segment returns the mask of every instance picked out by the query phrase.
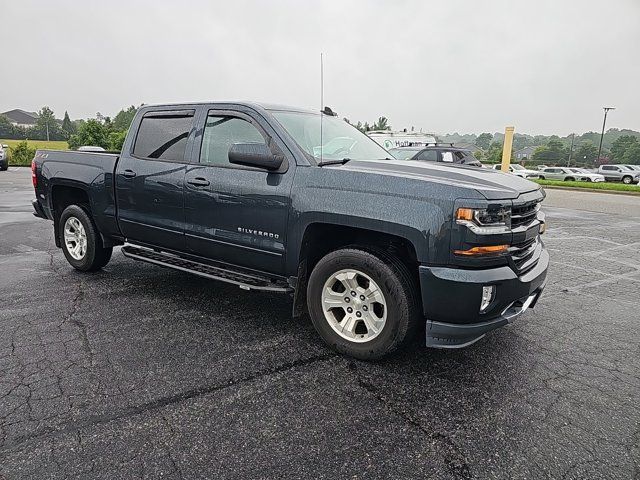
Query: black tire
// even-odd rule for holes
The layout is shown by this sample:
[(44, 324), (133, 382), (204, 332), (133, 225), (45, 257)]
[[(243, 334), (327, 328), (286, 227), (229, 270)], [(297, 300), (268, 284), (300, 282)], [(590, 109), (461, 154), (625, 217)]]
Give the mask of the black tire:
[[(332, 348), (338, 352), (362, 360), (373, 360), (381, 358), (411, 343), (419, 326), (419, 315), (418, 292), (415, 283), (406, 266), (396, 257), (382, 251), (354, 246), (334, 251), (328, 254), (317, 263), (310, 276), (307, 289), (308, 306), (313, 325), (323, 340)], [(379, 287), (385, 299), (387, 311), (386, 322), (378, 335), (369, 341), (358, 343), (344, 338), (336, 333), (325, 317), (322, 305), (322, 294), (325, 283), (337, 272), (344, 269), (355, 269), (369, 276)]]
[(545, 177), (542, 175), (540, 175), (539, 178), (541, 180), (545, 180)]
[[(70, 205), (62, 213), (59, 220), (59, 231), (60, 241), (64, 255), (71, 266), (80, 271), (87, 272), (97, 271), (106, 265), (110, 260), (112, 253), (112, 248), (103, 246), (102, 240), (92, 219), (88, 213), (81, 207), (77, 205)], [(78, 220), (84, 229), (86, 236), (86, 250), (83, 256), (78, 259), (74, 258), (70, 252), (65, 240), (65, 223), (72, 217)]]
[(622, 179), (622, 181), (623, 183), (628, 185), (632, 183), (633, 180), (631, 176), (624, 176)]
[(566, 176), (565, 181), (574, 181), (576, 180), (572, 177), (567, 177)]

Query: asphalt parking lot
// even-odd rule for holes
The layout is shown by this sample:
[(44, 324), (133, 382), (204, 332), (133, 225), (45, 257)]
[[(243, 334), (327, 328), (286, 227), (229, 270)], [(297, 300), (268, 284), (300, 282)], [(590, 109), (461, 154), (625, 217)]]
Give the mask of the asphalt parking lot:
[(231, 286), (127, 260), (118, 251), (104, 271), (94, 274), (76, 274), (53, 243), (51, 223), (31, 216), (30, 170), (13, 168), (0, 175), (0, 477), (13, 478), (509, 478), (640, 478), (640, 197), (625, 197), (619, 213), (602, 209), (611, 195), (550, 191), (544, 207), (550, 224), (545, 238), (552, 260), (547, 289), (536, 308), (515, 322), (462, 351), (414, 350), (380, 363), (363, 363), (334, 355), (322, 345), (309, 321), (291, 319), (291, 300), (277, 295), (249, 293)]

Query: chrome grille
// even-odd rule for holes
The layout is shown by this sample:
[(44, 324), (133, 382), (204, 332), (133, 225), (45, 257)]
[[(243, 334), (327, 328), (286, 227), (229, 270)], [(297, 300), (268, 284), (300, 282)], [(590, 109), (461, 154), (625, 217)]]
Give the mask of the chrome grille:
[(510, 260), (518, 273), (521, 274), (533, 268), (537, 262), (539, 255), (535, 255), (540, 242), (538, 235), (534, 238), (519, 244), (512, 245), (509, 249)]
[(540, 200), (533, 201), (518, 205), (513, 205), (511, 217), (511, 225), (513, 229), (531, 224), (536, 218), (537, 213), (540, 207)]

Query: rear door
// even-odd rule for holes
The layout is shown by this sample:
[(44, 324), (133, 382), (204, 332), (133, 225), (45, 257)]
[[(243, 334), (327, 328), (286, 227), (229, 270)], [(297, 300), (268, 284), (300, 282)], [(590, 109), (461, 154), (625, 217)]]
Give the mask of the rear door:
[(185, 249), (184, 232), (184, 178), (195, 131), (194, 126), (195, 109), (178, 110), (165, 108), (161, 110), (149, 111), (141, 118), (134, 141), (127, 150), (122, 153), (116, 169), (116, 187), (119, 227), (128, 241), (156, 246), (168, 249), (181, 251)]
[(212, 109), (202, 113), (204, 128), (200, 128), (193, 154), (194, 162), (186, 172), (185, 195), (186, 245), (191, 253), (211, 259), (267, 272), (279, 274), (284, 271), (284, 259), (291, 186), (295, 169), (286, 162), (280, 173), (230, 164), (228, 157), (229, 147), (235, 143), (257, 142), (267, 144), (273, 153), (282, 154), (288, 150), (265, 120), (250, 109), (242, 107), (237, 110)]
[(416, 160), (427, 161), (431, 161), (435, 162), (439, 161), (439, 158), (438, 151), (434, 149), (426, 149), (422, 151), (416, 156)]
[(561, 178), (562, 176), (558, 173), (562, 171), (561, 170), (556, 168), (548, 168), (550, 169), (545, 169), (544, 174), (544, 175), (547, 179), (554, 180), (559, 180), (563, 179)]

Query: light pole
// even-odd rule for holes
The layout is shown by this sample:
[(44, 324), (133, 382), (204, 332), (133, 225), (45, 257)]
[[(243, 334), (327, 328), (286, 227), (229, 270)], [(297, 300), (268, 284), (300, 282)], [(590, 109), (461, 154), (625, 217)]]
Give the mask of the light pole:
[(572, 133), (572, 137), (569, 155), (567, 163), (567, 167), (571, 166), (570, 165), (571, 160), (574, 146), (575, 133)]
[(599, 144), (598, 154), (597, 159), (598, 164), (599, 164), (602, 146), (605, 129), (607, 114), (609, 110), (613, 110), (616, 108), (614, 107), (603, 107), (604, 111), (604, 117), (602, 130), (601, 137)]

